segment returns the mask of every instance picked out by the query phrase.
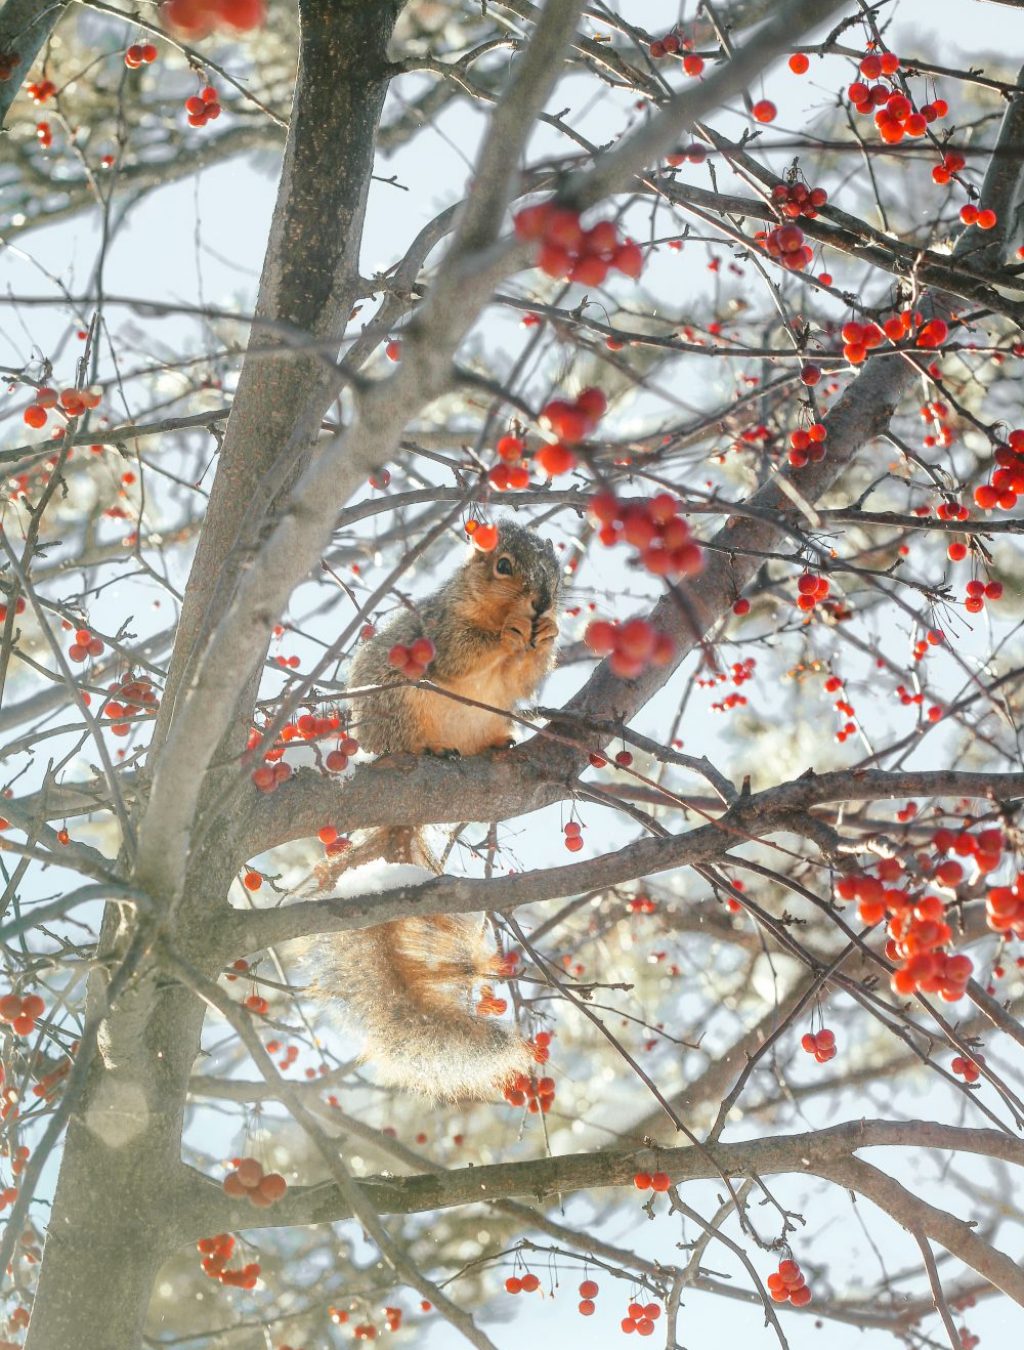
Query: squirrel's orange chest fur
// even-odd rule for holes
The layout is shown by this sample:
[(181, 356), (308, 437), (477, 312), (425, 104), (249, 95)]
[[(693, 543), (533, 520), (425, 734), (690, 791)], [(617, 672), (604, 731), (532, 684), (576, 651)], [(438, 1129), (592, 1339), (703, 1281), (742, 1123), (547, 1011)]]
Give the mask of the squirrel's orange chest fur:
[[(546, 655), (533, 648), (515, 656), (504, 655), (488, 664), (481, 660), (477, 667), (459, 676), (437, 681), (439, 685), (459, 698), (450, 698), (421, 689), (409, 689), (406, 694), (414, 711), (414, 721), (423, 745), (413, 748), (436, 751), (456, 750), (463, 755), (472, 755), (489, 748), (505, 746), (510, 737), (510, 722), (507, 713), (515, 702), (537, 687), (547, 663)], [(487, 709), (460, 702), (462, 698), (489, 705)]]

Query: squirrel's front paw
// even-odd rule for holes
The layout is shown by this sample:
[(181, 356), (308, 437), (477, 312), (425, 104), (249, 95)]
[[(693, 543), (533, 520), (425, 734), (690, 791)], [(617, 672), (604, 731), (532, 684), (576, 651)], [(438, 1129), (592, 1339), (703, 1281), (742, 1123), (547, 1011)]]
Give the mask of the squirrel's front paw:
[(534, 622), (532, 640), (534, 646), (538, 647), (552, 643), (558, 636), (558, 624), (551, 616), (543, 616)]
[(516, 618), (507, 621), (502, 631), (501, 640), (504, 645), (517, 652), (525, 650), (531, 644), (531, 626), (529, 621)]

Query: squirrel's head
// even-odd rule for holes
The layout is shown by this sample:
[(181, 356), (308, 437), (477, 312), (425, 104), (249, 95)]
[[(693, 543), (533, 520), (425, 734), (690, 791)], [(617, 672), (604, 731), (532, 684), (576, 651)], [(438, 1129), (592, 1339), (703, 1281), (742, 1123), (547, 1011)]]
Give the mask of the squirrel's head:
[(529, 529), (510, 521), (503, 521), (498, 523), (498, 542), (493, 550), (485, 553), (475, 548), (467, 564), (468, 579), (478, 595), (498, 600), (502, 608), (510, 609), (525, 604), (538, 618), (558, 609), (561, 586), (561, 572), (552, 543)]

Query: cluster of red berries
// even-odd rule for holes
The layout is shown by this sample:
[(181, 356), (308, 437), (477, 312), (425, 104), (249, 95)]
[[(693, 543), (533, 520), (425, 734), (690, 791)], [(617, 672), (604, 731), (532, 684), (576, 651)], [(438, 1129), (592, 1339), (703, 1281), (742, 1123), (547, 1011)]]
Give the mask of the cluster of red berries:
[[(895, 695), (899, 698), (901, 705), (905, 707), (917, 705), (922, 706), (924, 702), (924, 691), (918, 690), (912, 693), (906, 686), (901, 683), (895, 688)], [(930, 705), (927, 714), (929, 721), (936, 722), (942, 719), (943, 712), (940, 705)], [(920, 658), (915, 655), (915, 660)]]
[[(550, 1043), (554, 1033), (547, 1031), (539, 1031), (528, 1044), (535, 1062), (540, 1063), (547, 1063), (550, 1057)], [(506, 971), (509, 975), (513, 973), (519, 958), (517, 953), (511, 952), (505, 959)]]
[(99, 657), (105, 649), (103, 641), (84, 628), (80, 628), (75, 631), (74, 640), (68, 650), (68, 658), (75, 662), (85, 662), (90, 656)]
[(550, 400), (539, 413), (539, 422), (546, 435), (555, 438), (538, 449), (534, 456), (534, 464), (548, 479), (576, 468), (577, 460), (572, 448), (593, 432), (607, 408), (607, 401), (603, 392), (594, 386), (585, 389), (572, 401), (561, 399)]
[(290, 766), (281, 762), (271, 765), (263, 765), (253, 771), (251, 777), (254, 786), (263, 793), (269, 794), (291, 778), (292, 771)]
[(811, 612), (820, 603), (828, 598), (830, 594), (830, 583), (824, 578), (819, 575), (809, 572), (805, 572), (797, 579), (797, 593), (796, 604), (798, 609), (804, 612)]
[(882, 345), (886, 338), (895, 345), (912, 335), (916, 346), (920, 348), (933, 349), (941, 346), (946, 341), (949, 334), (948, 324), (940, 318), (926, 320), (919, 312), (903, 311), (886, 319), (881, 326), (873, 322), (862, 323), (851, 321), (844, 325), (841, 331), (844, 357), (852, 364), (860, 364), (865, 360), (868, 352)]
[(905, 137), (918, 138), (924, 135), (929, 124), (946, 116), (949, 110), (945, 100), (936, 99), (916, 110), (910, 99), (890, 84), (876, 83), (869, 85), (864, 81), (877, 81), (883, 76), (890, 78), (899, 70), (900, 60), (894, 53), (871, 54), (864, 57), (860, 63), (860, 73), (863, 78), (850, 84), (847, 93), (857, 113), (868, 115), (874, 112), (876, 125), (883, 140), (889, 144), (896, 144)]
[(790, 1302), (795, 1306), (803, 1306), (811, 1301), (812, 1296), (800, 1267), (796, 1260), (781, 1260), (777, 1271), (769, 1275), (766, 1282), (771, 1298), (777, 1302)]
[(206, 125), (208, 121), (214, 120), (220, 116), (222, 110), (217, 91), (214, 87), (208, 85), (203, 88), (198, 95), (194, 95), (187, 98), (184, 103), (188, 124), (194, 127), (200, 127)]
[(949, 955), (944, 949), (953, 933), (945, 918), (945, 902), (937, 895), (912, 896), (907, 888), (884, 884), (901, 879), (903, 865), (898, 858), (885, 858), (876, 865), (877, 876), (862, 874), (842, 878), (835, 888), (841, 899), (857, 899), (860, 919), (868, 925), (887, 920), (886, 955), (896, 966), (891, 982), (895, 993), (907, 996), (916, 992), (937, 993), (944, 1001), (953, 1002), (962, 998), (973, 971), (973, 963), (965, 954)]
[(961, 208), (959, 213), (962, 223), (967, 226), (975, 226), (984, 231), (994, 229), (999, 220), (996, 211), (990, 208), (979, 207), (972, 203), (967, 203)]
[(886, 949), (899, 964), (892, 978), (894, 992), (905, 994), (917, 992), (938, 993), (944, 1001), (957, 1002), (964, 995), (966, 986), (973, 973), (973, 964), (966, 955), (949, 956), (942, 948), (951, 938), (951, 928), (944, 920), (945, 904), (938, 896), (925, 895), (908, 911), (890, 914), (888, 929), (891, 936)]
[(13, 1185), (0, 1190), (0, 1212), (10, 1204), (14, 1203), (17, 1198), (19, 1193), (19, 1189)]
[(265, 1173), (259, 1161), (253, 1158), (232, 1159), (232, 1169), (223, 1179), (222, 1188), (227, 1195), (233, 1198), (246, 1198), (256, 1208), (268, 1208), (282, 1198), (288, 1189), (286, 1180), (280, 1173), (274, 1172)]
[[(109, 696), (102, 710), (103, 716), (116, 719), (134, 715), (155, 714), (160, 706), (158, 695), (151, 679), (147, 676), (128, 673), (108, 686)], [(114, 736), (126, 736), (131, 732), (130, 724), (122, 721), (116, 721), (109, 729)], [(97, 654), (90, 649), (90, 654)]]
[(333, 825), (325, 825), (318, 830), (318, 839), (324, 846), (325, 852), (328, 857), (336, 856), (348, 850), (351, 845), (350, 839), (346, 836), (340, 835), (338, 829)]
[(518, 1107), (525, 1106), (531, 1114), (548, 1114), (555, 1099), (556, 1088), (554, 1079), (547, 1075), (535, 1080), (532, 1075), (527, 1075), (520, 1072), (505, 1086), (503, 1094), (506, 1101), (511, 1105)]
[(535, 265), (553, 279), (565, 279), (591, 286), (602, 284), (612, 269), (636, 279), (643, 269), (643, 252), (634, 240), (620, 238), (617, 225), (612, 221), (600, 221), (588, 229), (582, 228), (579, 211), (551, 200), (521, 209), (513, 219), (517, 238), (540, 243)]
[(826, 452), (825, 444), (828, 434), (826, 427), (821, 422), (814, 422), (806, 428), (796, 428), (789, 436), (790, 448), (788, 454), (788, 461), (793, 468), (801, 468), (812, 462), (820, 462), (825, 458)]
[(986, 583), (975, 578), (966, 583), (966, 594), (964, 602), (965, 609), (971, 613), (980, 613), (984, 608), (986, 600), (997, 601), (1002, 598), (1004, 590), (1003, 583), (996, 581)]
[(753, 678), (756, 665), (756, 658), (750, 657), (740, 662), (733, 662), (727, 670), (719, 669), (709, 676), (699, 676), (695, 678), (695, 683), (698, 688), (715, 688), (730, 681), (737, 689)]
[(939, 185), (945, 185), (949, 183), (953, 175), (963, 169), (966, 164), (965, 156), (955, 151), (946, 151), (943, 156), (941, 164), (932, 169), (932, 177), (934, 182)]
[[(855, 715), (855, 709), (844, 695), (833, 702), (833, 707), (836, 712), (845, 718), (852, 719)], [(836, 734), (837, 742), (842, 743), (852, 735), (856, 733), (857, 727), (854, 721), (848, 720)], [(842, 691), (843, 685), (841, 678), (835, 675), (831, 675), (825, 680), (823, 688), (826, 693), (834, 693)]]
[(649, 45), (648, 50), (651, 57), (656, 60), (682, 53), (681, 63), (686, 74), (696, 78), (703, 73), (705, 62), (703, 58), (692, 53), (693, 42), (689, 39), (682, 39), (676, 32), (671, 32), (662, 38), (653, 40)]
[(232, 963), (231, 972), (238, 972), (236, 973), (225, 973), (226, 981), (233, 982), (237, 981), (239, 974), (248, 972), (249, 968), (249, 963), (243, 958), (239, 958)]
[(981, 1070), (980, 1066), (985, 1063), (985, 1056), (978, 1054), (973, 1058), (957, 1055), (951, 1062), (950, 1068), (953, 1073), (963, 1077), (966, 1083), (974, 1083), (980, 1078)]
[(341, 772), (347, 768), (350, 758), (358, 752), (359, 744), (354, 738), (344, 733), (339, 738), (337, 747), (333, 750), (329, 751), (325, 758), (325, 767), (331, 772)]
[[(1024, 874), (1018, 874), (1012, 886), (1000, 886), (989, 890), (986, 902), (986, 919), (990, 928), (999, 933), (1013, 933), (1016, 937), (1024, 939)], [(3, 1005), (0, 1001), (0, 1011)]]
[(762, 230), (755, 233), (754, 240), (766, 250), (768, 254), (787, 270), (803, 271), (813, 262), (813, 249), (807, 243), (803, 231), (792, 222), (776, 227), (769, 231)]
[(477, 550), (484, 553), (491, 552), (496, 548), (499, 536), (497, 526), (490, 524), (486, 524), (470, 517), (465, 524), (465, 530)]
[(636, 1333), (642, 1336), (652, 1335), (655, 1329), (655, 1324), (661, 1313), (660, 1307), (653, 1303), (642, 1305), (635, 1301), (631, 1301), (628, 1305), (625, 1318), (621, 1319), (620, 1326), (622, 1331), (627, 1334)]
[(673, 31), (660, 38), (652, 40), (649, 45), (648, 50), (651, 57), (657, 60), (669, 55), (677, 55), (682, 51), (692, 46), (692, 42), (679, 36), (677, 32)]
[(81, 390), (70, 388), (59, 391), (46, 387), (37, 389), (33, 403), (26, 408), (23, 415), (24, 420), (29, 426), (38, 429), (46, 425), (49, 411), (56, 410), (69, 419), (80, 416), (86, 411), (96, 408), (101, 400), (101, 392), (97, 389)]
[(511, 1276), (505, 1279), (505, 1288), (508, 1293), (516, 1295), (522, 1292), (532, 1293), (538, 1290), (540, 1286), (540, 1278), (532, 1273), (527, 1273), (521, 1277), (517, 1276)]
[(576, 852), (582, 850), (584, 843), (582, 836), (582, 825), (576, 821), (567, 821), (563, 827), (564, 845), (569, 852)]
[(669, 1175), (660, 1171), (652, 1174), (645, 1172), (637, 1172), (633, 1177), (634, 1186), (641, 1191), (649, 1189), (659, 1193), (667, 1191), (671, 1184)]
[(250, 993), (244, 1000), (244, 1004), (250, 1011), (262, 1016), (268, 1015), (269, 1010), (269, 1003), (267, 999), (261, 995), (255, 992), (255, 985), (254, 992)]
[(942, 630), (932, 628), (927, 631), (925, 637), (915, 642), (912, 654), (912, 658), (916, 664), (922, 660), (931, 648), (939, 646), (944, 642), (944, 634)]
[(35, 1030), (37, 1021), (45, 1011), (45, 1004), (42, 998), (34, 993), (21, 998), (12, 992), (0, 998), (0, 1021), (11, 1026), (15, 1034), (21, 1036), (28, 1036)]
[(529, 469), (524, 459), (525, 441), (520, 437), (509, 434), (498, 439), (495, 449), (500, 462), (492, 467), (488, 473), (488, 481), (496, 490), (521, 489), (529, 485)]
[(124, 64), (130, 69), (136, 69), (143, 65), (152, 63), (157, 59), (158, 53), (156, 46), (151, 43), (133, 44), (125, 51)]
[(57, 91), (57, 86), (47, 78), (40, 81), (27, 83), (24, 87), (34, 103), (38, 106), (45, 104)]
[(747, 697), (735, 692), (726, 695), (723, 699), (711, 703), (711, 711), (718, 713), (724, 713), (729, 712), (736, 708), (747, 706), (748, 702)]
[(201, 1256), (200, 1266), (206, 1275), (228, 1286), (251, 1290), (255, 1288), (260, 1272), (260, 1264), (255, 1262), (236, 1269), (227, 1269), (227, 1264), (234, 1252), (235, 1238), (226, 1232), (211, 1237), (198, 1239), (196, 1246)]
[(436, 654), (435, 646), (429, 638), (419, 637), (410, 645), (396, 644), (390, 648), (387, 658), (389, 665), (411, 680), (418, 680), (425, 674)]
[[(293, 1044), (283, 1047), (284, 1051), (282, 1058), (277, 1061), (278, 1067), (283, 1070), (290, 1068), (299, 1057), (299, 1048)], [(275, 1055), (282, 1051), (281, 1043), (276, 1038), (265, 1043), (268, 1054)]]
[(811, 188), (799, 181), (781, 182), (772, 187), (771, 200), (780, 213), (792, 219), (803, 217), (814, 220), (820, 208), (826, 204), (828, 197), (826, 190), (819, 187)]
[(52, 131), (52, 127), (48, 121), (42, 121), (36, 124), (36, 139), (42, 149), (49, 149), (52, 145), (53, 136)]
[[(678, 167), (685, 162), (701, 165), (707, 159), (708, 149), (702, 142), (692, 142), (686, 146), (682, 146), (666, 155), (666, 163), (672, 167)], [(614, 350), (620, 349), (623, 344), (617, 343), (615, 339), (608, 338), (606, 344)], [(612, 346), (613, 341), (616, 345)]]
[[(931, 428), (923, 438), (922, 443), (925, 448), (948, 447), (953, 443), (955, 433), (950, 421), (950, 406), (941, 400), (936, 399), (927, 401), (920, 408), (921, 419)], [(921, 514), (921, 508), (915, 508), (915, 513)], [(923, 514), (927, 514), (926, 506)], [(934, 370), (930, 373), (935, 374)]]
[(623, 679), (636, 679), (650, 666), (662, 667), (670, 663), (675, 653), (675, 643), (668, 634), (658, 632), (647, 619), (635, 618), (620, 624), (604, 620), (595, 620), (588, 625), (584, 635), (584, 642), (597, 656), (608, 657), (609, 667), (616, 676)]
[[(358, 742), (344, 731), (339, 713), (333, 712), (326, 715), (302, 714), (293, 722), (286, 723), (277, 742), (263, 753), (264, 764), (252, 772), (252, 781), (262, 792), (272, 792), (283, 782), (290, 779), (291, 767), (280, 762), (289, 744), (293, 741), (310, 743), (328, 737), (337, 737), (337, 747), (327, 753), (324, 766), (331, 772), (340, 772), (347, 768), (349, 760), (359, 749)], [(249, 733), (247, 750), (252, 751), (262, 743), (262, 732), (254, 727)]]
[(592, 1316), (596, 1309), (595, 1299), (599, 1291), (599, 1285), (594, 1280), (586, 1279), (580, 1283), (579, 1288), (580, 1301), (578, 1305), (578, 1312), (584, 1316)]
[[(956, 831), (942, 826), (933, 833), (932, 844), (937, 853), (941, 855), (952, 852), (963, 858), (972, 858), (979, 874), (984, 875), (998, 868), (1006, 842), (1002, 830), (994, 827), (983, 829), (974, 834), (967, 830)], [(947, 862), (936, 869), (936, 875), (940, 874), (941, 866), (949, 866)], [(945, 876), (948, 884), (948, 872)]]
[(610, 547), (623, 540), (638, 550), (639, 560), (648, 571), (657, 576), (689, 577), (697, 575), (703, 568), (703, 556), (701, 548), (692, 538), (689, 525), (679, 514), (680, 503), (672, 494), (660, 493), (645, 501), (622, 502), (609, 490), (601, 490), (592, 497), (588, 509), (590, 515), (599, 526), (598, 537), (602, 544)]
[(218, 27), (240, 32), (252, 30), (262, 25), (266, 17), (266, 0), (165, 0), (162, 11), (162, 17), (171, 27), (191, 38), (203, 38)]
[(829, 1029), (824, 1028), (816, 1033), (805, 1033), (801, 1039), (801, 1045), (804, 1051), (813, 1055), (818, 1063), (823, 1063), (835, 1058), (837, 1051), (835, 1041), (835, 1033)]
[(644, 895), (638, 895), (631, 898), (627, 903), (627, 912), (649, 915), (655, 912), (657, 908), (656, 902), (648, 896)]
[(974, 492), (975, 503), (982, 509), (987, 510), (998, 508), (1002, 510), (1012, 510), (1016, 505), (1018, 497), (1024, 493), (1024, 429), (1014, 429), (1009, 433), (1006, 444), (999, 445), (995, 450), (994, 459), (997, 466), (992, 475), (989, 483), (979, 485)]

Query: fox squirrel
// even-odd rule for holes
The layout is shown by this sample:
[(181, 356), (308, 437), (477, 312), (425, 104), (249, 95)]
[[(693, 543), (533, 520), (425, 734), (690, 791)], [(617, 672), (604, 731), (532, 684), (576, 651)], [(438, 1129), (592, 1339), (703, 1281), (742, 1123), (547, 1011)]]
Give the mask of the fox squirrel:
[[(413, 611), (405, 611), (361, 647), (350, 671), (349, 686), (378, 686), (358, 703), (358, 741), (371, 753), (387, 755), (403, 752), (470, 755), (511, 745), (511, 708), (536, 690), (553, 665), (561, 578), (552, 544), (512, 521), (503, 521), (493, 551), (474, 550), (461, 569)], [(365, 1059), (374, 1065), (378, 1081), (450, 1100), (488, 1097), (530, 1066), (530, 1051), (520, 1035), (495, 1019), (506, 1007), (494, 994), (489, 982), (509, 972), (485, 936), (483, 919), (473, 915), (413, 917), (318, 940), (320, 994), (341, 997), (366, 1033)], [(372, 829), (320, 883), (325, 894), (343, 870), (375, 858), (441, 870), (418, 827)], [(426, 677), (442, 689), (489, 706), (485, 710), (416, 686), (390, 666), (388, 655), (394, 644), (409, 645), (425, 635), (436, 649)]]

